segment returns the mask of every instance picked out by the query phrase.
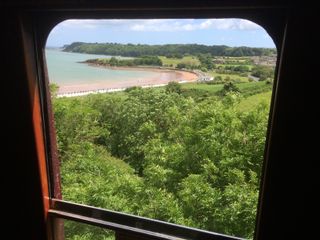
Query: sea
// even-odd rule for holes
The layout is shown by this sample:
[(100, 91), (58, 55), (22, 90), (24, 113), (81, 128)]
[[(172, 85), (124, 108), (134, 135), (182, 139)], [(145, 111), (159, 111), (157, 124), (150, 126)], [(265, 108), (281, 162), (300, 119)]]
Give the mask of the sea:
[(92, 83), (96, 84), (110, 82), (115, 82), (133, 80), (139, 80), (155, 78), (161, 73), (152, 71), (144, 70), (146, 71), (136, 70), (120, 70), (110, 69), (99, 67), (90, 66), (85, 63), (80, 63), (88, 59), (103, 58), (111, 58), (111, 56), (86, 54), (78, 53), (64, 52), (60, 50), (56, 49), (46, 49), (45, 53), (48, 72), (49, 78), (49, 83), (55, 83), (60, 86), (65, 85), (69, 85), (88, 84)]

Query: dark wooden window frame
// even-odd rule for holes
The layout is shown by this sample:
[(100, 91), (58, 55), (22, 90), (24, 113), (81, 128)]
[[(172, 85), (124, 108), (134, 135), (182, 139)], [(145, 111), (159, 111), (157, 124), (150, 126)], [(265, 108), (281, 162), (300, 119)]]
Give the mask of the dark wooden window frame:
[(33, 110), (33, 117), (38, 157), (39, 172), (41, 176), (44, 210), (44, 218), (48, 228), (48, 239), (63, 238), (58, 219), (69, 219), (115, 230), (117, 238), (128, 239), (206, 239), (238, 239), (238, 238), (154, 220), (82, 205), (61, 201), (59, 166), (56, 145), (53, 117), (48, 86), (48, 75), (46, 69), (44, 53), (46, 38), (54, 26), (65, 19), (108, 19), (119, 18), (123, 19), (174, 18), (241, 18), (253, 21), (264, 27), (273, 39), (278, 51), (276, 75), (272, 98), (264, 160), (263, 173), (260, 191), (258, 213), (256, 224), (255, 239), (259, 238), (259, 228), (261, 224), (261, 215), (265, 190), (265, 179), (268, 173), (268, 155), (274, 114), (279, 80), (278, 72), (281, 65), (281, 56), (286, 26), (286, 16), (282, 7), (275, 7), (253, 6), (241, 7), (237, 6), (231, 7), (216, 6), (210, 7), (198, 6), (152, 7), (125, 8), (120, 6), (112, 7), (97, 7), (87, 11), (86, 8), (78, 9), (31, 9), (24, 12), (21, 21), (21, 26), (29, 87), (31, 105)]

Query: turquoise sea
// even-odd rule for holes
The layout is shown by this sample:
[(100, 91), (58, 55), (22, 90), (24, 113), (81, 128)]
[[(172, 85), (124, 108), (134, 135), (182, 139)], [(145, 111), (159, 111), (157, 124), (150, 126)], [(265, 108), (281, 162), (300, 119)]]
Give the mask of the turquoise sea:
[(90, 84), (99, 84), (109, 82), (115, 82), (133, 80), (141, 80), (153, 78), (157, 78), (160, 74), (159, 72), (148, 71), (123, 70), (116, 70), (97, 67), (89, 66), (84, 63), (79, 63), (79, 62), (94, 58), (107, 58), (111, 56), (98, 55), (75, 53), (65, 52), (57, 50), (46, 49), (46, 60), (48, 69), (49, 77), (49, 82), (55, 83), (60, 86), (67, 85)]

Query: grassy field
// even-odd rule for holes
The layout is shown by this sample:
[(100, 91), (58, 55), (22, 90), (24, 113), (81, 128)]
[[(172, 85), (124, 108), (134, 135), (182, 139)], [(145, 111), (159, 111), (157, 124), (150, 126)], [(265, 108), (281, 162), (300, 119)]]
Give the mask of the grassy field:
[[(185, 89), (194, 89), (205, 90), (211, 93), (214, 93), (222, 89), (223, 88), (223, 84), (216, 84), (196, 83), (184, 83), (186, 84), (182, 84), (182, 88)], [(271, 86), (269, 86), (265, 83), (267, 82), (246, 82), (248, 83), (243, 83), (235, 84), (239, 89), (239, 90), (244, 93), (248, 92), (247, 93), (254, 90), (260, 90), (271, 89)]]
[(246, 111), (251, 109), (259, 104), (264, 103), (268, 105), (270, 105), (271, 97), (272, 92), (270, 91), (266, 92), (253, 95), (243, 99), (239, 104), (238, 103), (237, 109), (241, 111)]
[(226, 79), (224, 78), (228, 77), (233, 80), (238, 80), (240, 82), (249, 82), (249, 78), (248, 77), (244, 77), (237, 74), (223, 74), (217, 73), (214, 71), (209, 71), (208, 74), (209, 75), (213, 77), (215, 77), (219, 76), (223, 79)]
[(223, 88), (223, 84), (207, 85), (209, 84), (201, 83), (186, 83), (181, 85), (182, 87), (182, 89), (193, 89), (202, 90), (206, 91), (210, 93), (215, 93), (219, 91)]
[[(272, 91), (271, 90), (271, 86), (269, 86), (264, 82), (250, 82), (252, 83), (248, 83), (236, 84), (236, 85), (242, 93), (244, 97), (240, 102), (237, 107), (238, 109), (242, 111), (246, 111), (251, 109), (261, 103), (265, 103), (269, 105), (270, 104)], [(212, 85), (205, 84), (189, 83), (185, 83), (187, 84), (182, 84), (182, 88), (185, 89), (194, 89), (206, 91), (211, 94), (214, 94), (221, 90), (222, 90), (223, 86), (222, 84)]]
[[(168, 66), (175, 67), (180, 63), (184, 63), (190, 65), (196, 65), (194, 66), (200, 65), (200, 62), (196, 56), (186, 56), (180, 59), (176, 58), (168, 58), (164, 56), (160, 56), (159, 58), (161, 59), (164, 66)], [(249, 78), (247, 77), (241, 76), (237, 74), (228, 74), (218, 73), (214, 70), (206, 73), (210, 76), (215, 77), (219, 76), (223, 78), (224, 80), (227, 76), (228, 77), (233, 80), (239, 82), (249, 82)], [(224, 61), (233, 62), (229, 64), (228, 63), (224, 64), (216, 64), (216, 66), (221, 66), (223, 67), (228, 65), (229, 66), (234, 66), (243, 65), (244, 62), (248, 61), (248, 58), (242, 57), (243, 58), (232, 57), (228, 57), (230, 58), (225, 58), (223, 59)], [(244, 65), (246, 66), (251, 70), (253, 66), (249, 64)]]
[(172, 65), (172, 67), (176, 67), (177, 64), (181, 63), (185, 63), (193, 65), (200, 65), (199, 59), (194, 56), (186, 56), (181, 59), (175, 58), (168, 58), (164, 56), (163, 56), (158, 57), (162, 60), (163, 65)]
[(243, 94), (244, 96), (248, 96), (260, 93), (265, 92), (272, 90), (272, 85), (270, 84), (268, 84), (264, 81), (260, 82), (251, 82), (239, 84), (236, 84), (239, 89)]
[(241, 64), (246, 62), (251, 61), (251, 57), (229, 57), (223, 56), (225, 57), (216, 57), (215, 60), (223, 60), (227, 62), (234, 62), (235, 64), (239, 63)]
[(252, 64), (240, 64), (242, 65), (238, 64), (234, 63), (236, 64), (215, 64), (218, 69), (218, 67), (233, 66), (234, 67), (239, 66), (243, 66), (248, 67), (250, 71), (252, 71), (250, 70), (254, 67), (253, 66)]

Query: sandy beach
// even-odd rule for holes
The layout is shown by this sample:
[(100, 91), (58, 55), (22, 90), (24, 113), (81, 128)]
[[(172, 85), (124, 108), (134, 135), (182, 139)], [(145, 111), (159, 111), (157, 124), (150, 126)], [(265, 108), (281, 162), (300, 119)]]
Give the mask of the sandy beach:
[[(169, 81), (174, 81), (182, 83), (185, 82), (192, 82), (197, 80), (198, 78), (197, 74), (191, 72), (179, 70), (174, 70), (161, 68), (139, 67), (113, 67), (109, 69), (119, 70), (146, 71), (151, 71), (159, 73), (157, 77), (142, 79), (129, 79), (125, 81), (109, 81), (97, 83), (80, 84), (64, 85), (60, 85), (59, 88), (58, 95), (62, 96), (66, 96), (72, 94), (73, 96), (78, 95), (86, 95), (83, 93), (104, 92), (109, 92), (123, 90), (126, 88), (134, 86), (149, 87), (166, 85)], [(92, 66), (95, 67), (102, 67), (100, 66)]]

